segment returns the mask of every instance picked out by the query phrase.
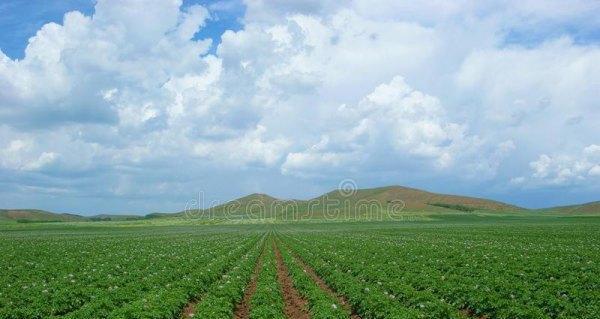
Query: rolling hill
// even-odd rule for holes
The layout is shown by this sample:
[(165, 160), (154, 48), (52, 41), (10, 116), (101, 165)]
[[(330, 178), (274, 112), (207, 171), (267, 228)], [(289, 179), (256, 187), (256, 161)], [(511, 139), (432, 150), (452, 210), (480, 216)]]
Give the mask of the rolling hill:
[(234, 219), (257, 218), (288, 218), (297, 219), (349, 217), (363, 217), (370, 214), (400, 214), (410, 212), (470, 213), (478, 211), (492, 213), (518, 212), (545, 213), (568, 215), (600, 215), (600, 201), (577, 205), (555, 207), (537, 210), (530, 210), (502, 202), (481, 198), (435, 193), (419, 189), (400, 186), (388, 186), (376, 188), (354, 190), (346, 193), (342, 191), (335, 190), (309, 200), (283, 200), (264, 194), (255, 193), (208, 209), (183, 211), (175, 213), (152, 213), (145, 216), (103, 214), (89, 217), (72, 214), (58, 214), (42, 210), (28, 209), (8, 209), (0, 210), (0, 220), (9, 220), (23, 222), (57, 222), (80, 221), (116, 221), (146, 219), (181, 218), (230, 218)]
[(59, 214), (46, 211), (42, 210), (32, 209), (0, 209), (0, 219), (17, 221), (22, 222), (59, 222), (78, 221), (82, 221), (86, 220), (86, 217), (81, 216), (73, 214)]
[(63, 213), (55, 213), (47, 211), (34, 209), (0, 209), (0, 220), (14, 221), (23, 223), (28, 222), (70, 222), (93, 221), (118, 221), (143, 219), (145, 216), (131, 215), (123, 215), (103, 214), (91, 216), (83, 216), (75, 214)]
[(442, 208), (467, 211), (482, 210), (495, 210), (499, 211), (516, 210), (522, 210), (523, 208), (501, 202), (479, 198), (462, 196), (434, 193), (418, 189), (400, 186), (390, 186), (386, 187), (358, 190), (348, 196), (336, 190), (328, 193), (318, 198), (327, 197), (331, 199), (346, 200), (353, 202), (364, 201), (385, 204), (396, 201), (402, 201), (405, 206), (402, 210), (413, 211), (435, 210)]
[(195, 210), (185, 211), (174, 214), (174, 216), (199, 217), (199, 218), (216, 217), (233, 217), (237, 218), (248, 217), (272, 217), (279, 206), (283, 205), (301, 203), (306, 202), (299, 200), (281, 200), (265, 194), (255, 193), (228, 202), (223, 204), (212, 207), (208, 209), (200, 210)]
[(347, 193), (335, 190), (309, 200), (282, 200), (263, 194), (252, 194), (233, 201), (204, 210), (197, 210), (177, 213), (173, 216), (182, 216), (203, 218), (212, 217), (250, 218), (261, 217), (271, 218), (290, 217), (304, 219), (343, 216), (349, 217), (392, 212), (396, 213), (405, 212), (471, 212), (479, 210), (494, 211), (519, 211), (524, 209), (516, 206), (496, 201), (478, 198), (434, 193), (412, 188), (397, 186), (389, 186), (378, 188), (357, 190)]
[(542, 209), (538, 211), (548, 213), (552, 213), (574, 215), (593, 215), (600, 214), (600, 201), (591, 202), (577, 205), (560, 206)]

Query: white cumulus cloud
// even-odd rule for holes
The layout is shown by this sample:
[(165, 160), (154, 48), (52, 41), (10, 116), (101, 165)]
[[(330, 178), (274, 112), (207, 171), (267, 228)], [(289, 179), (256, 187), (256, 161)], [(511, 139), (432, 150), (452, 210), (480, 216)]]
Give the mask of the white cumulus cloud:
[[(98, 0), (92, 15), (68, 11), (61, 23), (46, 23), (28, 42), (23, 59), (12, 59), (0, 52), (0, 176), (9, 190), (59, 190), (80, 195), (113, 198), (151, 194), (176, 195), (197, 179), (210, 188), (223, 180), (214, 176), (236, 176), (238, 190), (221, 190), (224, 196), (256, 188), (283, 192), (274, 181), (301, 182), (320, 190), (342, 178), (358, 176), (372, 184), (412, 184), (442, 190), (454, 184), (481, 194), (484, 183), (498, 189), (545, 188), (554, 185), (575, 185), (593, 188), (600, 174), (600, 165), (597, 156), (600, 89), (600, 48), (589, 32), (598, 29), (598, 1), (548, 2), (542, 5), (537, 1), (448, 2), (370, 1), (245, 1), (245, 15), (239, 18), (241, 29), (224, 31), (218, 44), (198, 36), (222, 12), (231, 12), (237, 1), (222, 1), (208, 6), (184, 5), (182, 1)], [(12, 199), (8, 190), (0, 195)]]
[(600, 181), (600, 146), (593, 144), (584, 148), (582, 152), (576, 155), (560, 154), (552, 155), (542, 154), (535, 160), (528, 163), (532, 171), (530, 177), (518, 177), (513, 179), (513, 182), (520, 184), (527, 183), (537, 185), (562, 185), (588, 183), (596, 186)]

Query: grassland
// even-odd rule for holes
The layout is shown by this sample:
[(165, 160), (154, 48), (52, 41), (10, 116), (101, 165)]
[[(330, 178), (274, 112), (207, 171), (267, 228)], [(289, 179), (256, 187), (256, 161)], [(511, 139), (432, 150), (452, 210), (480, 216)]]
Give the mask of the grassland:
[(280, 199), (264, 194), (252, 194), (221, 204), (216, 204), (205, 209), (203, 201), (200, 197), (187, 203), (183, 211), (171, 213), (151, 213), (144, 216), (128, 214), (113, 215), (103, 214), (88, 216), (65, 213), (60, 214), (36, 209), (0, 209), (0, 223), (8, 223), (93, 222), (97, 223), (110, 222), (133, 222), (128, 225), (194, 224), (235, 223), (253, 223), (297, 221), (377, 220), (433, 220), (438, 215), (447, 215), (452, 214), (478, 216), (512, 216), (516, 215), (529, 216), (549, 215), (558, 216), (566, 215), (575, 216), (600, 216), (600, 202), (592, 202), (584, 204), (536, 209), (528, 209), (489, 199), (436, 193), (402, 186), (388, 186), (368, 189), (335, 190), (307, 200)]
[(317, 221), (232, 224), (212, 224), (191, 220), (187, 224), (180, 220), (52, 223), (34, 224), (0, 223), (0, 318), (175, 318), (196, 316), (202, 318), (553, 318), (597, 318), (600, 311), (600, 217), (545, 216), (532, 214), (437, 214), (426, 218), (398, 221)]

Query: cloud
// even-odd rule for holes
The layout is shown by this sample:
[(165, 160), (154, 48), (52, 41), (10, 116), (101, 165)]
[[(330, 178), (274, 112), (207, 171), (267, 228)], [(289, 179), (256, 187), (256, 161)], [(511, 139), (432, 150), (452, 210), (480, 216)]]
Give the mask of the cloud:
[[(459, 185), (474, 192), (485, 192), (484, 184), (496, 189), (520, 189), (517, 185), (595, 185), (600, 170), (592, 146), (597, 145), (600, 70), (596, 62), (600, 57), (597, 41), (569, 31), (596, 29), (597, 21), (589, 16), (599, 5), (591, 1), (575, 1), (567, 7), (555, 0), (540, 7), (539, 2), (455, 2), (355, 1), (245, 1), (246, 13), (240, 19), (241, 29), (225, 31), (213, 54), (210, 39), (196, 39), (214, 20), (209, 11), (232, 10), (237, 1), (223, 1), (210, 6), (183, 6), (181, 1), (144, 2), (100, 0), (91, 16), (76, 12), (66, 13), (62, 23), (47, 23), (30, 40), (22, 60), (13, 60), (0, 52), (0, 173), (13, 189), (59, 189), (78, 196), (118, 198), (162, 194), (159, 206), (200, 179), (207, 188), (223, 182), (213, 176), (228, 176), (266, 192), (277, 180), (323, 188), (331, 180), (357, 175), (369, 184), (413, 184), (437, 190)], [(535, 31), (536, 41), (527, 41), (517, 35)], [(221, 188), (222, 196), (232, 195), (231, 186)], [(275, 191), (293, 191), (292, 186)]]
[(593, 144), (584, 148), (582, 152), (576, 156), (563, 154), (552, 155), (542, 154), (535, 160), (530, 162), (529, 165), (532, 171), (531, 175), (527, 177), (519, 177), (512, 179), (513, 183), (537, 187), (541, 187), (547, 185), (560, 186), (572, 184), (578, 184), (587, 183), (597, 185), (600, 181), (600, 146)]
[(458, 85), (474, 96), (479, 96), (485, 107), (482, 113), (492, 124), (507, 126), (516, 126), (545, 119), (552, 120), (559, 114), (564, 119), (554, 125), (564, 125), (568, 118), (590, 113), (595, 109), (595, 102), (599, 96), (598, 91), (592, 89), (591, 85), (600, 73), (600, 67), (595, 63), (600, 57), (600, 50), (594, 46), (582, 46), (574, 45), (571, 39), (564, 37), (541, 44), (543, 45), (533, 48), (512, 47), (481, 51), (470, 54), (465, 60), (457, 76)]
[(304, 175), (309, 171), (317, 172), (332, 167), (339, 167), (346, 170), (362, 169), (367, 170), (377, 162), (381, 163), (381, 158), (386, 158), (391, 169), (401, 161), (408, 162), (420, 162), (424, 169), (446, 169), (452, 166), (457, 158), (463, 158), (465, 153), (472, 153), (478, 146), (478, 137), (467, 135), (465, 125), (455, 123), (448, 119), (438, 99), (410, 87), (401, 76), (394, 76), (389, 83), (380, 84), (355, 106), (340, 105), (337, 115), (330, 117), (331, 128), (321, 136), (319, 142), (300, 152), (289, 153), (282, 167), (282, 173)]
[(0, 161), (0, 165), (4, 168), (16, 170), (30, 171), (40, 169), (54, 162), (57, 158), (57, 154), (52, 152), (37, 152), (34, 148), (33, 141), (29, 140), (24, 140), (16, 139), (9, 142), (7, 145), (3, 145), (0, 153), (2, 160)]
[[(144, 99), (159, 100), (164, 96), (159, 87), (173, 76), (181, 76), (188, 72), (201, 72), (207, 66), (199, 57), (207, 51), (209, 44), (205, 41), (191, 41), (192, 36), (208, 17), (207, 10), (198, 6), (189, 7), (185, 12), (179, 10), (178, 1), (167, 1), (147, 7), (140, 16), (138, 2), (126, 2), (98, 1), (93, 17), (85, 16), (78, 12), (65, 13), (63, 24), (48, 23), (30, 39), (23, 60), (11, 60), (4, 57), (0, 58), (0, 86), (5, 93), (0, 95), (0, 114), (4, 121), (10, 121), (14, 125), (38, 128), (42, 126), (62, 125), (66, 123), (80, 123), (84, 122), (114, 124), (120, 120), (118, 112), (123, 106), (144, 104)], [(107, 100), (102, 92), (114, 91), (111, 101)]]
[(268, 140), (263, 137), (267, 134), (267, 130), (264, 126), (258, 125), (255, 130), (249, 131), (244, 135), (240, 137), (223, 141), (198, 141), (194, 147), (194, 155), (211, 160), (217, 160), (219, 165), (237, 167), (242, 167), (248, 164), (271, 165), (276, 164), (290, 143), (284, 138), (277, 138)]

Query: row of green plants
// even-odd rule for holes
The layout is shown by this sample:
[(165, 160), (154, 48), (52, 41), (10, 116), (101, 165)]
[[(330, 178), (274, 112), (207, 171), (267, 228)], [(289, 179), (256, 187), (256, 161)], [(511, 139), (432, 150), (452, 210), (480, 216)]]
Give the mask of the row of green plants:
[[(372, 293), (372, 285), (401, 305), (420, 312), (419, 317), (442, 318), (467, 316), (495, 318), (595, 318), (600, 311), (600, 269), (598, 263), (600, 255), (598, 238), (590, 237), (588, 232), (579, 232), (563, 227), (552, 227), (552, 237), (547, 229), (498, 225), (494, 227), (437, 227), (414, 229), (373, 230), (354, 232), (286, 232), (285, 241), (323, 277), (334, 287), (341, 289), (350, 282), (358, 282)], [(365, 300), (350, 298), (359, 307)], [(364, 318), (377, 317), (362, 311)]]
[(307, 247), (304, 243), (297, 239), (287, 237), (283, 237), (286, 244), (316, 271), (318, 275), (322, 278), (336, 291), (345, 296), (357, 312), (363, 318), (396, 318), (400, 319), (407, 318), (424, 318), (426, 314), (424, 310), (410, 308), (397, 301), (393, 296), (376, 284), (366, 282), (355, 277), (349, 272), (343, 271), (342, 269), (322, 258), (316, 249)]
[(258, 279), (256, 290), (251, 300), (250, 319), (285, 319), (283, 297), (281, 289), (277, 279), (277, 273), (275, 256), (273, 248), (274, 243), (271, 236), (267, 245)]
[(233, 312), (236, 305), (240, 302), (243, 297), (245, 288), (249, 282), (254, 268), (258, 262), (259, 256), (264, 249), (265, 236), (264, 235), (259, 244), (245, 254), (237, 264), (227, 273), (222, 276), (221, 280), (214, 282), (208, 289), (206, 294), (202, 296), (201, 300), (196, 306), (194, 317), (206, 319), (214, 319), (231, 318), (234, 314)]
[[(329, 250), (323, 251), (317, 256), (325, 267), (336, 269), (341, 272), (358, 280), (364, 284), (369, 292), (372, 288), (367, 286), (375, 286), (378, 291), (382, 291), (387, 298), (414, 310), (419, 312), (419, 318), (459, 318), (464, 317), (459, 311), (431, 292), (427, 290), (418, 291), (398, 278), (398, 272), (391, 271), (391, 267), (384, 268), (375, 263), (366, 263), (364, 256), (368, 254), (362, 254), (358, 259), (355, 250), (349, 255), (344, 249), (338, 249), (336, 244), (336, 250)], [(308, 253), (312, 250), (306, 246), (306, 242), (299, 240), (296, 247), (300, 252)], [(389, 254), (387, 257), (395, 259), (395, 255)], [(369, 266), (376, 265), (374, 270)]]
[(303, 260), (334, 290), (344, 296), (361, 318), (597, 318), (600, 311), (600, 238), (596, 225), (565, 223), (541, 224), (441, 224), (433, 222), (418, 224), (329, 224), (276, 225), (280, 235), (275, 236), (264, 226), (214, 226), (198, 228), (170, 227), (141, 230), (130, 228), (114, 231), (103, 229), (75, 229), (68, 231), (56, 227), (46, 231), (0, 232), (0, 319), (60, 318), (178, 318), (187, 301), (198, 300), (195, 318), (229, 318), (242, 297), (261, 252), (262, 256), (256, 291), (251, 299), (250, 318), (285, 318), (282, 291), (277, 279), (275, 244), (279, 249), (295, 287), (307, 301), (312, 318), (348, 318), (348, 314), (334, 297), (322, 291), (297, 261)]
[[(112, 319), (127, 318), (167, 319), (178, 317), (182, 310), (189, 300), (194, 300), (203, 297), (206, 292), (219, 287), (218, 283), (223, 278), (228, 276), (227, 273), (238, 266), (244, 255), (250, 250), (256, 250), (258, 245), (254, 240), (247, 244), (239, 246), (234, 249), (227, 252), (223, 251), (212, 261), (204, 265), (197, 265), (193, 272), (183, 278), (170, 282), (164, 286), (150, 291), (144, 296), (129, 304), (113, 311), (108, 317)], [(195, 281), (190, 279), (195, 277)]]
[(106, 235), (88, 235), (16, 236), (8, 240), (0, 240), (0, 246), (3, 256), (0, 261), (0, 318), (20, 319), (35, 318), (76, 318), (141, 317), (156, 308), (160, 308), (160, 314), (145, 316), (170, 318), (186, 300), (198, 293), (199, 288), (220, 276), (220, 272), (256, 244), (260, 236), (256, 234), (174, 234), (160, 235), (120, 234), (116, 236)]
[(339, 302), (337, 298), (328, 294), (320, 287), (315, 282), (297, 262), (284, 245), (279, 243), (280, 253), (292, 279), (294, 286), (298, 291), (308, 302), (310, 314), (312, 318), (337, 319), (350, 318), (349, 314)]

